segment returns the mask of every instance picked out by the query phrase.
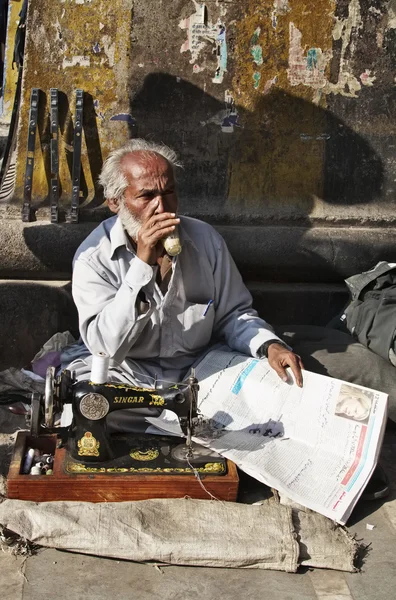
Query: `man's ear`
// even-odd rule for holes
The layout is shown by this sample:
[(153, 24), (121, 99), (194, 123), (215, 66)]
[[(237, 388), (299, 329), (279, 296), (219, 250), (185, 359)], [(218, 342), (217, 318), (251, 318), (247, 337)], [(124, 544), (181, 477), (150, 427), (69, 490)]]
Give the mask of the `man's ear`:
[(109, 208), (112, 212), (117, 214), (119, 212), (120, 206), (120, 200), (116, 198), (111, 198), (107, 200), (107, 203)]

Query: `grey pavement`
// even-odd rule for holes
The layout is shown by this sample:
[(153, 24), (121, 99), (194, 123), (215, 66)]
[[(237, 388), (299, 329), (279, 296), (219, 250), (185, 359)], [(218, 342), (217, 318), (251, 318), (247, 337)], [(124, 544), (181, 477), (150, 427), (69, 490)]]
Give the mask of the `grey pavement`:
[[(394, 600), (396, 594), (396, 431), (387, 431), (380, 460), (392, 482), (391, 496), (384, 501), (360, 502), (353, 513), (348, 525), (351, 532), (369, 546), (363, 561), (361, 572), (353, 574), (315, 569), (303, 569), (297, 574), (251, 569), (225, 569), (166, 566), (159, 566), (107, 559), (58, 551), (53, 549), (40, 549), (37, 554), (26, 559), (0, 552), (0, 599), (5, 600), (40, 600), (51, 598), (58, 600), (97, 600), (110, 597), (115, 600), (208, 600)], [(254, 502), (262, 491), (252, 489), (246, 493)], [(2, 468), (10, 452), (4, 448), (5, 434), (3, 439)], [(366, 528), (367, 524), (376, 526), (371, 531)]]

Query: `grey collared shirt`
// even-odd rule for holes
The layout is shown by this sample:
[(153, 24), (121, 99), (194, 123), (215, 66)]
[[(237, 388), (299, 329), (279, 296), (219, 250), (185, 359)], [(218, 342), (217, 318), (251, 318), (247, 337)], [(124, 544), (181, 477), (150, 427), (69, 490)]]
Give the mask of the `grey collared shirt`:
[(78, 310), (80, 331), (83, 341), (91, 353), (105, 352), (119, 363), (129, 359), (177, 363), (181, 368), (192, 363), (208, 346), (220, 341), (226, 342), (230, 348), (252, 356), (257, 356), (257, 351), (262, 344), (276, 337), (271, 327), (252, 308), (252, 299), (221, 236), (207, 223), (187, 217), (181, 217), (180, 232), (182, 251), (172, 262), (172, 275), (167, 292), (163, 295), (155, 280), (158, 267), (150, 266), (138, 258), (124, 231), (120, 220), (116, 216), (102, 222), (79, 247), (75, 255), (73, 275), (73, 296)]

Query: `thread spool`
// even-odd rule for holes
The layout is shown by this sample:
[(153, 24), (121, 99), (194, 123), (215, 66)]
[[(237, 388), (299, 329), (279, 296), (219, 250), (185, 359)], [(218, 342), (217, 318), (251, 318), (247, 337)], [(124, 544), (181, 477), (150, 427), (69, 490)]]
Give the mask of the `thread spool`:
[(90, 381), (95, 384), (102, 384), (107, 382), (109, 366), (109, 356), (102, 352), (92, 356), (92, 361), (91, 374)]
[(31, 467), (32, 467), (35, 450), (32, 448), (28, 448), (24, 461), (22, 469), (22, 473), (25, 474), (29, 474)]

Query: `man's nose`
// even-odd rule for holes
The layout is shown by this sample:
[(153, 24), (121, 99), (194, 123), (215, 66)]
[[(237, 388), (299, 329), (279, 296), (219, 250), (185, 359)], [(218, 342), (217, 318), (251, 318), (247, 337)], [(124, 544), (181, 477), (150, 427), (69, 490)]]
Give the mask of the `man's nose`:
[(164, 212), (165, 212), (164, 203), (162, 195), (159, 194), (154, 198), (157, 203), (158, 201), (158, 205), (155, 211), (155, 214), (160, 214)]

